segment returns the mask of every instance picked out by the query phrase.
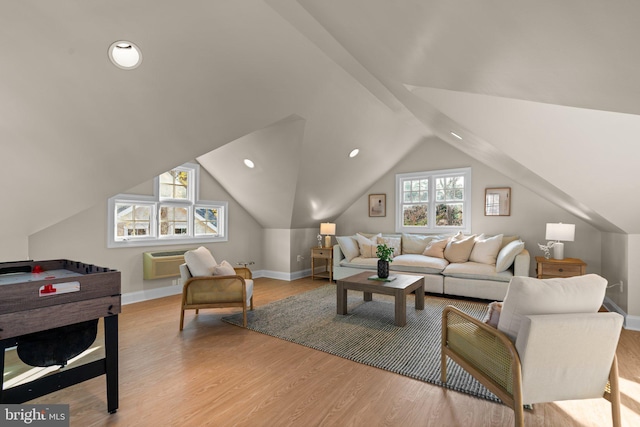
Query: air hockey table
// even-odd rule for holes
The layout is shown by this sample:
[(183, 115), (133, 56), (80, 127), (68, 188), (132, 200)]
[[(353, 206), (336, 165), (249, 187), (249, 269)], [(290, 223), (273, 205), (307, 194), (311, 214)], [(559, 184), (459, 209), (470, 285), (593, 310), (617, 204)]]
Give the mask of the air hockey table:
[[(42, 377), (30, 382), (5, 389), (4, 380), (0, 389), (0, 403), (22, 403), (61, 389), (101, 375), (106, 375), (107, 409), (110, 414), (116, 412), (118, 407), (118, 315), (121, 310), (121, 276), (119, 271), (80, 262), (64, 259), (60, 260), (5, 262), (0, 264), (0, 363), (4, 379), (5, 363), (5, 351), (14, 347), (19, 349), (22, 344), (64, 338), (69, 328), (83, 328), (84, 324), (104, 319), (104, 358)], [(34, 346), (46, 352), (55, 342), (41, 346)], [(46, 354), (33, 356), (37, 359), (50, 359)]]

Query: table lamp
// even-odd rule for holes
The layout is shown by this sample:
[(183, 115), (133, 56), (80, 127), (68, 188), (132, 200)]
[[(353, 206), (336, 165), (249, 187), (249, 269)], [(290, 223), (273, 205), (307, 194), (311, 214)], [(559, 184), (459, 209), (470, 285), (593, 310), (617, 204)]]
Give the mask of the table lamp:
[(546, 223), (546, 234), (545, 239), (549, 240), (547, 247), (553, 247), (553, 258), (559, 260), (564, 259), (564, 244), (560, 241), (574, 241), (575, 233), (575, 224), (551, 223)]
[(335, 223), (321, 223), (320, 228), (320, 233), (321, 235), (325, 235), (325, 247), (331, 247), (331, 236), (335, 235), (336, 230), (336, 226)]

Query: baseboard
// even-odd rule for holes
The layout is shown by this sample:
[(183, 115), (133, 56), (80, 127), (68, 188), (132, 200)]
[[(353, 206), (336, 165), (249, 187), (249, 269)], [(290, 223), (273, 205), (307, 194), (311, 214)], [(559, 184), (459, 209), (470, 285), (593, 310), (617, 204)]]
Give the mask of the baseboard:
[[(130, 304), (174, 295), (181, 294), (182, 290), (181, 284), (177, 286), (174, 285), (165, 287), (127, 293), (122, 295), (122, 305), (126, 305)], [(311, 275), (311, 269), (290, 273), (276, 272), (278, 271), (260, 270), (252, 271), (252, 277), (256, 279), (261, 277), (272, 278), (286, 281), (290, 281), (309, 276)]]
[(603, 302), (604, 307), (611, 312), (616, 312), (620, 314), (625, 318), (624, 322), (623, 327), (628, 330), (640, 331), (640, 316), (629, 315), (623, 310), (614, 302), (609, 297), (605, 297), (604, 304)]

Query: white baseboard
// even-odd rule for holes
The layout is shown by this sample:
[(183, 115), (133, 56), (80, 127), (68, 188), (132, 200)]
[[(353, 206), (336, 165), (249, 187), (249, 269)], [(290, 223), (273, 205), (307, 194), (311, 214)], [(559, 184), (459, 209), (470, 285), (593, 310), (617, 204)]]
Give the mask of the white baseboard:
[(616, 312), (620, 314), (625, 318), (624, 322), (623, 327), (628, 330), (640, 331), (640, 316), (629, 315), (623, 310), (614, 302), (608, 297), (606, 296), (603, 304), (610, 312)]
[[(127, 293), (122, 295), (122, 305), (126, 305), (169, 296), (181, 294), (182, 292), (182, 286), (179, 280), (179, 286), (171, 286)], [(290, 281), (309, 276), (311, 275), (311, 269), (290, 273), (276, 272), (278, 271), (260, 270), (252, 271), (253, 278), (262, 278), (260, 277), (272, 278), (286, 281)]]

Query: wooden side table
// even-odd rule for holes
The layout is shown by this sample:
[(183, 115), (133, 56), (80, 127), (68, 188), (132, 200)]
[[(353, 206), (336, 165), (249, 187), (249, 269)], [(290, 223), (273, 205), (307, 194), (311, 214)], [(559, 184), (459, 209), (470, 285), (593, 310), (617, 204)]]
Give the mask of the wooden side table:
[(561, 278), (577, 276), (586, 274), (586, 268), (587, 264), (581, 260), (576, 258), (566, 258), (561, 260), (553, 259), (547, 259), (541, 256), (537, 256), (535, 257), (537, 264), (537, 278), (541, 279), (552, 278)]
[[(312, 280), (316, 278), (328, 278), (331, 283), (333, 280), (332, 270), (333, 262), (333, 247), (311, 247), (311, 274)], [(325, 271), (320, 272), (316, 272), (316, 259), (320, 260), (324, 260)]]

